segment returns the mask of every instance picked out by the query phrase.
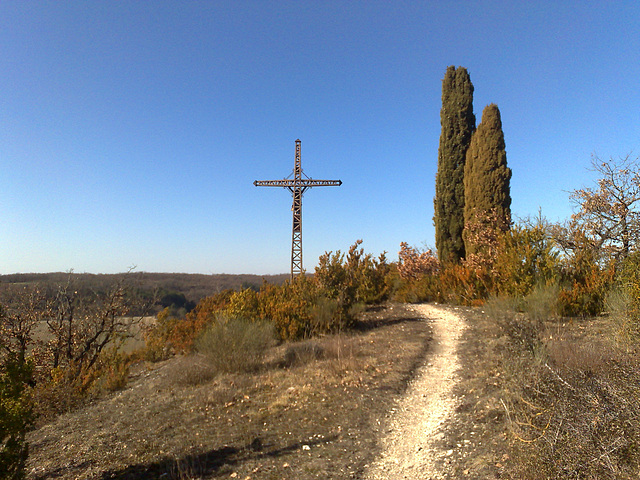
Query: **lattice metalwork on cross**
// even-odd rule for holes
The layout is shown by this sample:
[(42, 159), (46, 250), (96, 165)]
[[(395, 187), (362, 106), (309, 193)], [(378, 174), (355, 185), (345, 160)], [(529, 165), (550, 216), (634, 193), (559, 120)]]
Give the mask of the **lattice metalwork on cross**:
[(295, 161), (293, 173), (281, 180), (258, 180), (254, 181), (254, 186), (279, 187), (287, 188), (292, 193), (293, 199), (292, 212), (293, 212), (292, 235), (291, 262), (291, 279), (303, 272), (302, 261), (302, 199), (304, 192), (308, 189), (313, 187), (338, 186), (342, 184), (342, 180), (319, 180), (308, 177), (304, 174), (301, 165), (301, 142), (299, 139), (295, 141)]

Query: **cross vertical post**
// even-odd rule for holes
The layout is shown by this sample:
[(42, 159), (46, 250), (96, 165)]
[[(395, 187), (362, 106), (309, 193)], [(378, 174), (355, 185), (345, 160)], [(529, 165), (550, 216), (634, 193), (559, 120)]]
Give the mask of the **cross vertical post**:
[(342, 184), (341, 180), (315, 180), (304, 175), (301, 165), (301, 142), (299, 139), (295, 141), (295, 160), (293, 174), (293, 178), (288, 177), (281, 180), (257, 180), (253, 182), (255, 186), (281, 187), (286, 188), (292, 193), (293, 198), (292, 213), (293, 211), (292, 234), (291, 263), (291, 279), (303, 273), (302, 258), (302, 198), (305, 191), (309, 188), (321, 186), (339, 186)]
[(296, 140), (295, 145), (294, 184), (294, 188), (288, 187), (292, 193), (293, 197), (292, 213), (293, 211), (292, 234), (291, 267), (291, 277), (301, 274), (303, 270), (302, 265), (302, 196), (306, 187), (302, 186), (301, 149), (301, 144), (300, 140)]

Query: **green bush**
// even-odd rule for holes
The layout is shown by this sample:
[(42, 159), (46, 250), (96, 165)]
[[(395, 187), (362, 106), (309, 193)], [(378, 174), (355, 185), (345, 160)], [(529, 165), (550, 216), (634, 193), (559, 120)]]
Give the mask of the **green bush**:
[(0, 479), (15, 480), (24, 478), (26, 461), (28, 456), (28, 445), (25, 438), (27, 430), (32, 424), (34, 419), (29, 383), (31, 383), (33, 375), (33, 366), (30, 361), (26, 360), (19, 355), (8, 354), (0, 366)]
[(219, 372), (246, 372), (256, 370), (262, 363), (267, 349), (275, 344), (275, 332), (272, 324), (260, 321), (253, 322), (245, 319), (229, 318), (220, 315), (216, 321), (207, 327), (195, 343), (196, 351), (206, 356), (210, 364)]
[(534, 225), (515, 225), (501, 237), (501, 241), (495, 264), (495, 288), (498, 293), (518, 298), (523, 298), (531, 293), (536, 286), (552, 285), (558, 282), (559, 274), (559, 259), (547, 227), (542, 219), (537, 219)]
[(337, 301), (338, 307), (335, 317), (335, 323), (341, 327), (349, 327), (353, 324), (352, 306), (357, 303), (371, 304), (380, 303), (388, 298), (391, 290), (388, 280), (390, 269), (383, 252), (377, 260), (370, 254), (365, 254), (364, 248), (358, 248), (363, 240), (357, 240), (350, 248), (346, 256), (338, 250), (337, 252), (327, 252), (319, 258), (319, 264), (315, 270), (315, 279), (318, 284), (320, 295)]

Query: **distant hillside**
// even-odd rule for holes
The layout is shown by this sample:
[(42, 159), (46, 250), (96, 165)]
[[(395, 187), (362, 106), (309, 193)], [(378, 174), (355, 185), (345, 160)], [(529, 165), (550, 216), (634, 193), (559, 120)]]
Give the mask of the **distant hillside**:
[[(211, 275), (199, 274), (134, 272), (129, 274), (138, 288), (147, 292), (157, 292), (161, 295), (169, 293), (181, 293), (189, 300), (196, 303), (202, 298), (226, 289), (259, 288), (263, 282), (281, 284), (289, 278), (289, 274), (271, 275), (257, 275), (243, 274), (239, 275), (225, 274), (215, 274)], [(53, 273), (25, 273), (0, 275), (0, 289), (3, 285), (32, 284), (38, 284), (47, 285), (65, 283), (71, 274), (72, 280), (85, 287), (99, 292), (127, 274), (99, 274), (55, 272)]]

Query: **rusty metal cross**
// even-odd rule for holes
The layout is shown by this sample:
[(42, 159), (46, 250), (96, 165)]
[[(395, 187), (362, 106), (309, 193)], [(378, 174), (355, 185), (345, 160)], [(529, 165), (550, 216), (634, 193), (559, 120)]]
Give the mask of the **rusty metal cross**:
[(303, 194), (308, 188), (326, 186), (341, 186), (342, 180), (318, 180), (307, 177), (303, 172), (301, 165), (301, 142), (299, 139), (295, 141), (295, 162), (294, 169), (291, 176), (281, 180), (258, 180), (254, 181), (254, 186), (281, 187), (289, 189), (293, 196), (293, 201), (292, 210), (293, 214), (292, 235), (291, 264), (291, 279), (303, 272), (302, 263), (302, 198)]

